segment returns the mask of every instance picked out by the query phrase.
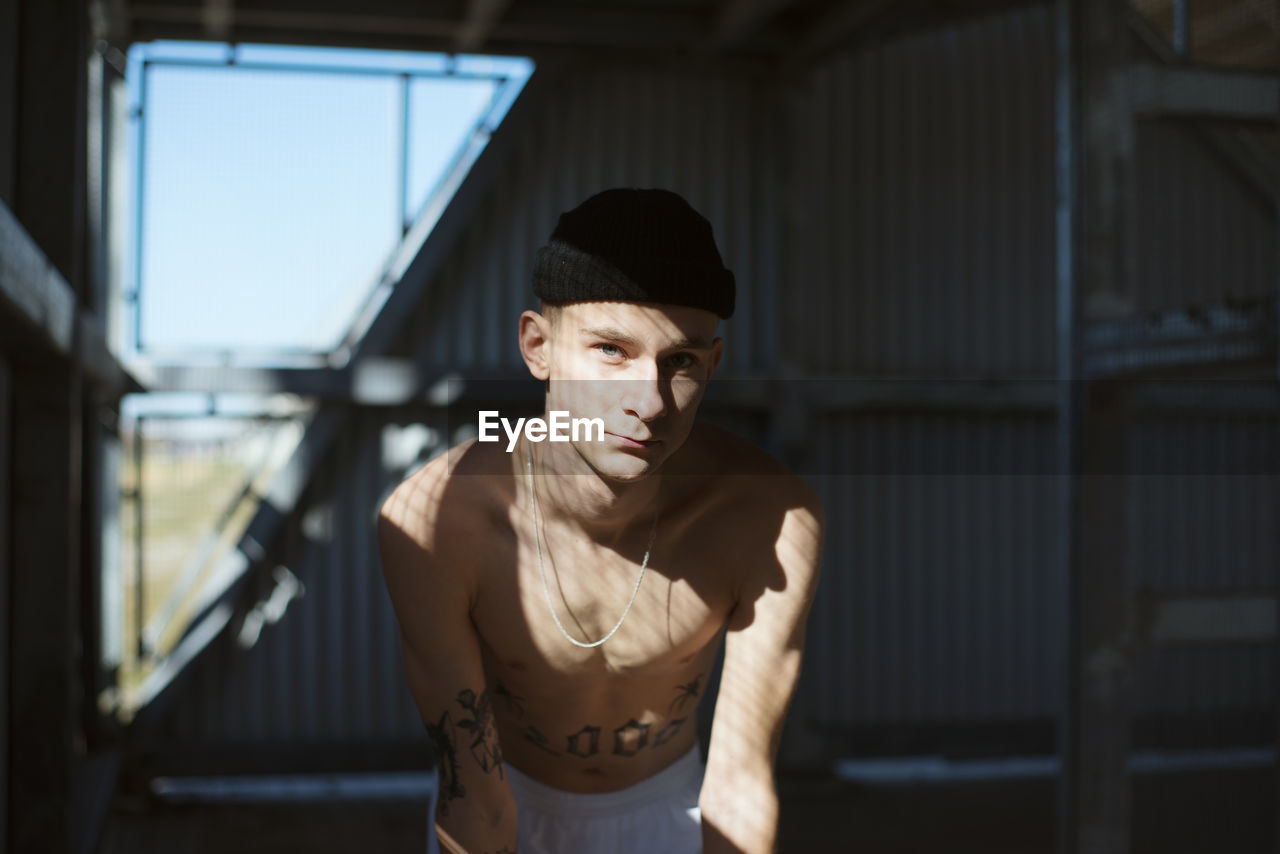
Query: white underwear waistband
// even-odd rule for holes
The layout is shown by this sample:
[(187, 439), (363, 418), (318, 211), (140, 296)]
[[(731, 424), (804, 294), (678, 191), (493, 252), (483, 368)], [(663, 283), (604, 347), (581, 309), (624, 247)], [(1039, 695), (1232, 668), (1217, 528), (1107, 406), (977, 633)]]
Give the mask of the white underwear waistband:
[(534, 780), (508, 764), (503, 765), (519, 806), (553, 814), (606, 816), (630, 812), (643, 805), (664, 800), (687, 787), (700, 787), (704, 769), (697, 744), (690, 751), (667, 767), (650, 777), (622, 790), (599, 793), (567, 792)]

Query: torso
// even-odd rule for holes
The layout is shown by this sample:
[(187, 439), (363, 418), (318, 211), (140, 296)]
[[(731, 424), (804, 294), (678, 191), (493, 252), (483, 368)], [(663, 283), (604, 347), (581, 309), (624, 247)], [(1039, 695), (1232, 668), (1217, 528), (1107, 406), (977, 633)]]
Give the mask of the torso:
[[(738, 478), (715, 474), (715, 464), (696, 478), (684, 478), (674, 491), (680, 496), (659, 520), (648, 568), (629, 614), (614, 636), (596, 649), (582, 649), (565, 640), (549, 612), (540, 574), (531, 515), (515, 491), (528, 488), (509, 473), (510, 458), (494, 446), (471, 445), (456, 456), (458, 469), (482, 477), (451, 477), (460, 494), (453, 497), (484, 511), (446, 514), (465, 523), (435, 540), (444, 561), (467, 561), (473, 572), (472, 620), (481, 642), (487, 688), (506, 761), (534, 779), (566, 791), (611, 791), (625, 788), (660, 771), (690, 750), (697, 741), (696, 711), (704, 697), (720, 636), (731, 615), (752, 554), (773, 556), (767, 527), (744, 524), (743, 505), (752, 503)], [(595, 641), (615, 625), (634, 588), (649, 534), (649, 519), (627, 531), (613, 550), (588, 541), (570, 528), (542, 525), (544, 565), (552, 602), (565, 629), (580, 641)], [(722, 454), (764, 454), (726, 434), (695, 431), (691, 441), (714, 442)]]

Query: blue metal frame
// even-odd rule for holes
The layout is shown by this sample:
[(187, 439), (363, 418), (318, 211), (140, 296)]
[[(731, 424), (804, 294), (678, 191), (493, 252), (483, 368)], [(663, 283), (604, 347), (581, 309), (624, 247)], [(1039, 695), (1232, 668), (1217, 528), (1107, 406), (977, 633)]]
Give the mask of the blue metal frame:
[[(401, 96), (398, 213), (395, 220), (402, 226), (397, 242), (405, 237), (419, 217), (433, 206), (442, 190), (451, 184), (459, 169), (470, 165), (487, 142), (502, 115), (494, 117), (501, 107), (504, 116), (514, 95), (510, 90), (517, 82), (521, 89), (525, 81), (500, 72), (482, 73), (457, 70), (457, 57), (450, 55), (445, 68), (440, 70), (377, 68), (293, 62), (240, 61), (236, 45), (228, 45), (228, 54), (224, 60), (146, 57), (142, 61), (138, 85), (138, 102), (129, 119), (136, 123), (135, 202), (132, 219), (134, 264), (132, 289), (125, 297), (131, 303), (133, 322), (133, 347), (137, 354), (147, 353), (142, 334), (143, 230), (146, 177), (147, 83), (150, 70), (157, 66), (213, 69), (234, 68), (239, 70), (377, 77), (398, 77), (401, 82)], [(493, 82), (496, 86), (490, 102), (439, 179), (426, 195), (423, 205), (417, 211), (409, 212), (410, 103), (412, 82), (419, 79), (449, 79)], [(263, 351), (269, 356), (283, 358), (306, 356), (323, 357), (330, 354), (322, 351), (282, 347)], [(191, 352), (205, 355), (226, 355), (224, 350), (199, 350)], [(381, 283), (374, 282), (365, 298), (365, 305)], [(397, 247), (394, 242), (386, 255), (395, 256)]]

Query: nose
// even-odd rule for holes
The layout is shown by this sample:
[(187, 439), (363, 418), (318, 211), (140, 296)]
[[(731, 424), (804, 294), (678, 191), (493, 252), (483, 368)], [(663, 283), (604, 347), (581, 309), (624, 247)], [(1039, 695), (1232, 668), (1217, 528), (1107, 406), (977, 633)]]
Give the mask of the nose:
[(624, 386), (623, 410), (643, 422), (653, 421), (666, 413), (667, 401), (664, 393), (663, 378), (656, 364), (651, 364), (642, 370), (637, 370), (623, 381)]

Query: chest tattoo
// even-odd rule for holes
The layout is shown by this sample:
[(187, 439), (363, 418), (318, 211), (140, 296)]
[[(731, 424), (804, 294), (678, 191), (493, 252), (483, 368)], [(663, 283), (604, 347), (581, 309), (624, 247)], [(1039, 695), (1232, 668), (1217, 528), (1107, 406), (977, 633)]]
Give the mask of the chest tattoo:
[[(660, 721), (642, 723), (635, 717), (610, 730), (612, 737), (611, 751), (614, 756), (633, 757), (646, 748), (660, 748), (675, 739), (689, 719), (689, 711), (698, 704), (701, 695), (703, 675), (699, 675), (690, 682), (672, 687), (676, 694), (669, 702), (668, 713), (673, 716), (664, 723)], [(603, 727), (587, 723), (577, 731), (564, 736), (564, 753), (582, 759), (600, 755)], [(479, 721), (486, 720), (492, 727), (492, 716), (480, 701), (468, 696), (463, 708), (473, 711), (474, 720), (459, 722), (458, 726), (468, 729), (473, 734), (472, 751), (483, 768), (493, 760), (486, 745), (492, 743), (479, 736)], [(525, 714), (525, 699), (498, 681), (493, 688), (493, 695), (501, 699), (513, 717), (523, 719)], [(552, 739), (535, 726), (526, 725), (522, 732), (523, 738), (547, 754), (559, 757), (563, 752), (556, 750)], [(500, 750), (495, 761), (501, 762)], [(662, 723), (660, 728), (654, 729), (657, 723)]]
[(633, 756), (648, 744), (648, 736), (651, 725), (647, 723), (642, 724), (633, 718), (625, 724), (613, 730), (614, 742), (613, 751), (614, 755)]
[(602, 729), (598, 726), (584, 725), (582, 729), (567, 737), (567, 753), (582, 758), (587, 758), (596, 755), (599, 751), (599, 737)]

